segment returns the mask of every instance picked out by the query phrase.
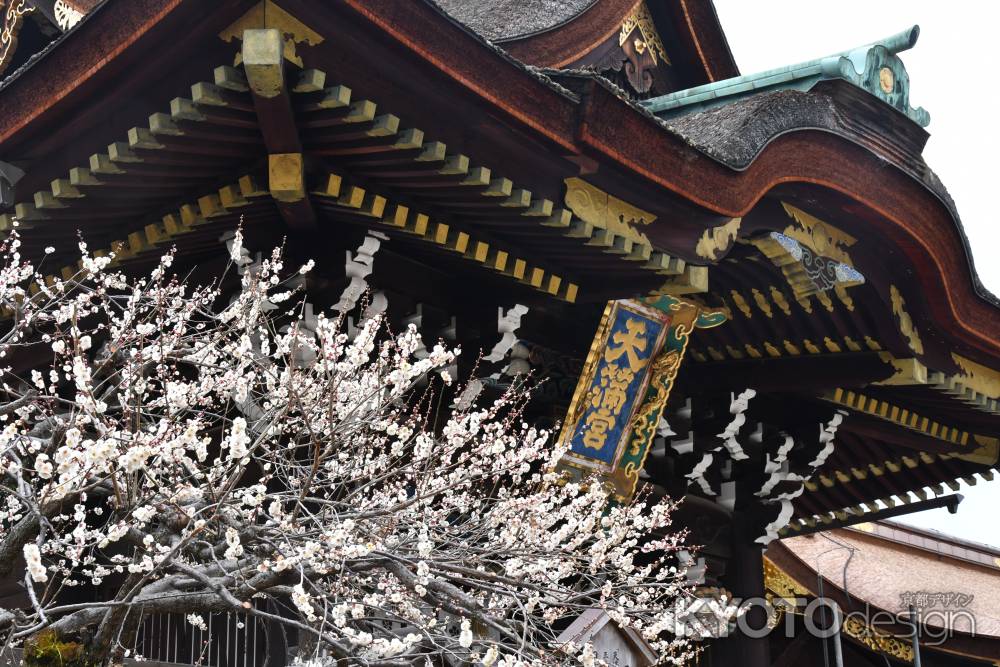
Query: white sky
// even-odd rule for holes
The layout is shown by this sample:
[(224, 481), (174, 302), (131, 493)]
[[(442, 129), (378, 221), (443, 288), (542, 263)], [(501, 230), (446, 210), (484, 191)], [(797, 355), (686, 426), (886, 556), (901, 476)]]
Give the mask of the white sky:
[[(825, 56), (885, 38), (918, 23), (922, 31), (915, 49), (901, 54), (911, 81), (911, 107), (923, 106), (931, 114), (930, 139), (923, 155), (956, 200), (981, 278), (990, 291), (1000, 294), (1000, 263), (991, 256), (999, 239), (995, 203), (999, 186), (994, 163), (1000, 153), (997, 115), (1000, 111), (1000, 90), (994, 80), (998, 19), (1000, 15), (1000, 2), (942, 2), (938, 0), (840, 0), (833, 2), (798, 0), (713, 0), (741, 72), (747, 74)], [(1000, 474), (997, 480), (961, 490), (965, 498), (956, 516), (940, 509), (907, 516), (903, 521), (968, 539), (1000, 546)]]

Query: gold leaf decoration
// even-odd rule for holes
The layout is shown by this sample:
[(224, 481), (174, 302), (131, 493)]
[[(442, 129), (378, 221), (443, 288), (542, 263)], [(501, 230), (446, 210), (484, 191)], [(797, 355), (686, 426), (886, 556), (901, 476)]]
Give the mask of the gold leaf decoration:
[(36, 8), (25, 0), (8, 0), (3, 13), (3, 21), (0, 27), (0, 74), (5, 71), (14, 55), (17, 45), (17, 38), (25, 15), (31, 12)]
[(924, 352), (924, 347), (921, 338), (911, 317), (905, 307), (905, 301), (897, 287), (894, 285), (890, 285), (890, 297), (893, 315), (896, 317), (900, 332), (906, 340), (911, 350), (921, 356)]
[(713, 261), (718, 259), (730, 249), (738, 234), (742, 220), (741, 218), (734, 218), (725, 224), (705, 230), (698, 242), (695, 250), (698, 256)]
[(642, 46), (637, 46), (637, 51), (641, 52), (648, 48), (655, 65), (660, 60), (669, 65), (670, 60), (657, 31), (652, 17), (645, 2), (639, 2), (630, 14), (623, 21), (619, 34), (619, 46), (624, 45), (633, 31), (638, 30), (641, 38), (639, 42)]

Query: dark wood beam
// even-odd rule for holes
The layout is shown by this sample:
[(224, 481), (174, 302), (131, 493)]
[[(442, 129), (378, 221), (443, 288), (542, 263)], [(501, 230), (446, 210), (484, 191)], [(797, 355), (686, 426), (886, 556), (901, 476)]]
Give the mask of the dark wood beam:
[(837, 387), (860, 387), (892, 377), (894, 367), (880, 358), (877, 352), (847, 353), (737, 360), (715, 362), (687, 363), (682, 371), (681, 385), (688, 390), (753, 387), (759, 391), (812, 391)]
[(911, 503), (851, 517), (845, 520), (835, 520), (828, 523), (818, 523), (812, 527), (807, 526), (800, 529), (791, 529), (781, 534), (782, 538), (801, 536), (840, 528), (844, 528), (859, 524), (883, 520), (927, 510), (945, 507), (953, 514), (957, 511), (957, 507), (962, 501), (964, 497), (960, 494), (953, 494), (932, 499)]
[(969, 451), (967, 447), (925, 434), (909, 428), (903, 427), (882, 419), (852, 411), (840, 428), (858, 435), (877, 439), (890, 444), (913, 450), (939, 454), (950, 453), (965, 453)]
[(283, 218), (290, 228), (307, 231), (316, 229), (316, 214), (305, 188), (305, 168), (301, 142), (286, 80), (283, 37), (280, 30), (273, 29), (249, 29), (244, 31), (242, 50), (243, 64), (262, 136), (269, 155), (269, 189)]

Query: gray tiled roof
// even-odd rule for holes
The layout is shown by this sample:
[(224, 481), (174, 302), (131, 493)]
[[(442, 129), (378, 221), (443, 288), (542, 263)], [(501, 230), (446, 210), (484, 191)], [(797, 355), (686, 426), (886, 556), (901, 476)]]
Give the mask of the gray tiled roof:
[(545, 31), (575, 18), (598, 0), (434, 0), (441, 8), (454, 18), (491, 41), (501, 41)]

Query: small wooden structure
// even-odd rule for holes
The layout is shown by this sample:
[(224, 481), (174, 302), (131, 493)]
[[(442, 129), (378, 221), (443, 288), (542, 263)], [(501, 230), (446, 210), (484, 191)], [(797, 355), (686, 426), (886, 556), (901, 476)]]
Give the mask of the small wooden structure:
[(602, 609), (593, 608), (586, 611), (570, 624), (559, 636), (557, 640), (560, 644), (571, 642), (578, 647), (588, 643), (592, 645), (595, 656), (613, 667), (650, 667), (656, 664), (657, 655), (643, 638), (632, 629), (620, 627)]

